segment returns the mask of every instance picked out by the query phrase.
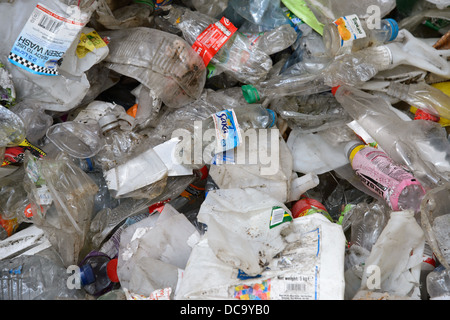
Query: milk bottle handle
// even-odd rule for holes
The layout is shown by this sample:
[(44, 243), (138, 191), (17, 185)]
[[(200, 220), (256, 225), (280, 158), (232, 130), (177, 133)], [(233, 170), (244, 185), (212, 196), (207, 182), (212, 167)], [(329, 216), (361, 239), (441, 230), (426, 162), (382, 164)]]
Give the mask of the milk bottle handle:
[(391, 51), (392, 57), (392, 64), (395, 66), (403, 64), (408, 64), (433, 73), (437, 75), (446, 76), (450, 76), (450, 65), (446, 58), (450, 54), (449, 50), (439, 50), (427, 45), (422, 41), (414, 37), (409, 31), (403, 29), (399, 31), (398, 38), (400, 41), (384, 45)]

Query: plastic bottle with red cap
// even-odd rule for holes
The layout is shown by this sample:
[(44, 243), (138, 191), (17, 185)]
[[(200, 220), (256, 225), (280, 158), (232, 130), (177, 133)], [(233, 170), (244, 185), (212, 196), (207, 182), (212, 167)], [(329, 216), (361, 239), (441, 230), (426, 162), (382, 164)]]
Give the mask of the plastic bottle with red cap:
[(98, 296), (107, 292), (116, 287), (119, 282), (119, 279), (117, 273), (117, 258), (112, 259), (102, 252), (92, 251), (85, 258), (82, 262), (80, 268), (80, 280), (83, 288), (89, 295)]

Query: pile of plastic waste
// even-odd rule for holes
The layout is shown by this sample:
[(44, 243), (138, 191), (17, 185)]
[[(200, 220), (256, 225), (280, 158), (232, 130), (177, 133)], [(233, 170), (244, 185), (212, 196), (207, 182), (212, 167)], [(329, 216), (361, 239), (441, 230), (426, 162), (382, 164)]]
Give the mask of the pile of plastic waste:
[(21, 300), (371, 300), (427, 300), (450, 299), (450, 62), (450, 0), (214, 0), (157, 1), (153, 0), (0, 0), (0, 159), (0, 299)]

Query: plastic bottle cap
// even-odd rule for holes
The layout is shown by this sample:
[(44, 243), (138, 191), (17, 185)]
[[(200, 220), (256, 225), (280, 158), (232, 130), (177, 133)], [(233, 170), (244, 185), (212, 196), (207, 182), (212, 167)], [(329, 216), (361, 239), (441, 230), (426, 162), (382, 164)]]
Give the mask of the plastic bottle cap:
[(92, 268), (91, 265), (87, 264), (80, 267), (80, 272), (81, 284), (84, 286), (95, 282), (96, 279)]
[(260, 101), (260, 97), (258, 92), (256, 88), (254, 86), (250, 85), (245, 85), (241, 87), (241, 88), (243, 95), (246, 101), (251, 104)]
[(354, 140), (347, 143), (344, 148), (344, 152), (347, 158), (349, 158), (351, 162), (353, 158), (353, 156), (351, 156), (352, 151), (358, 146), (365, 146), (364, 142), (355, 140)]
[(272, 121), (269, 125), (268, 128), (272, 128), (275, 124), (276, 120), (276, 115), (274, 111), (270, 109), (267, 109), (268, 111), (271, 115)]
[(333, 87), (331, 91), (333, 95), (334, 96), (335, 96), (337, 89), (341, 86), (339, 85), (334, 87)]
[(393, 20), (395, 19), (388, 18), (387, 19), (383, 19), (385, 20), (390, 24), (392, 33), (390, 39), (387, 41), (392, 41), (396, 39), (398, 35), (399, 31), (399, 27), (397, 21)]
[(119, 282), (118, 274), (117, 273), (117, 269), (118, 259), (116, 258), (110, 260), (107, 265), (107, 273), (108, 277), (111, 281), (116, 283)]

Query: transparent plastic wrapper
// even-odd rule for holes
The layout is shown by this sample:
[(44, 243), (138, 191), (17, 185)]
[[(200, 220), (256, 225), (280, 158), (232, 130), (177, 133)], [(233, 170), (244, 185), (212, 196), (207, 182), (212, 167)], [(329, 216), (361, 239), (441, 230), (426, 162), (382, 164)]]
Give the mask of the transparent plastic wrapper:
[(340, 300), (344, 299), (344, 261), (345, 237), (340, 226), (331, 222), (321, 214), (317, 213), (295, 219), (290, 224), (289, 228), (283, 231), (284, 238), (288, 244), (268, 265), (261, 274), (256, 277), (250, 277), (241, 270), (225, 263), (216, 256), (209, 242), (209, 235), (202, 238), (194, 247), (176, 293), (175, 299), (180, 300), (191, 299), (224, 300)]
[(62, 257), (64, 264), (68, 266), (79, 262), (81, 251), (90, 244), (87, 236), (93, 211), (94, 197), (98, 191), (98, 187), (86, 173), (62, 155), (57, 159), (37, 159), (27, 152), (24, 165), (26, 172), (24, 182), (31, 205), (32, 222), (44, 230), (47, 236)]
[(32, 100), (22, 100), (11, 107), (11, 111), (12, 111), (21, 117), (24, 122), (26, 129), (26, 136), (29, 141), (34, 144), (37, 144), (39, 139), (45, 136), (47, 130), (53, 123), (53, 119), (51, 115), (45, 113), (45, 106)]
[(280, 0), (273, 0), (275, 1), (267, 0), (258, 1), (252, 0), (230, 0), (229, 5), (237, 13), (245, 19), (252, 24), (258, 25), (268, 29), (274, 28), (284, 24), (289, 24), (288, 19), (281, 9), (281, 4)]
[(206, 68), (201, 58), (184, 39), (170, 33), (151, 28), (138, 27), (134, 28), (101, 32), (101, 35), (109, 37), (109, 54), (105, 59), (106, 67), (121, 74), (135, 79), (148, 88), (154, 90), (155, 94), (168, 106), (174, 108), (180, 107), (199, 98), (204, 86), (206, 77)]
[[(234, 32), (212, 58), (209, 63), (214, 66), (214, 75), (218, 75), (222, 72), (226, 72), (234, 78), (245, 83), (255, 83), (264, 79), (272, 67), (272, 61), (266, 53), (259, 49), (251, 46), (252, 41), (249, 37), (239, 32)], [(217, 24), (217, 20), (208, 16), (195, 11), (192, 11), (186, 8), (171, 6), (169, 13), (165, 18), (183, 33), (183, 37), (190, 45), (194, 45), (198, 37), (211, 25)], [(288, 42), (285, 47), (290, 45)]]
[(421, 225), (425, 233), (426, 238), (429, 245), (439, 261), (446, 269), (449, 269), (450, 263), (450, 239), (448, 231), (450, 220), (449, 198), (450, 196), (450, 184), (446, 183), (428, 191), (422, 200), (421, 207), (421, 213), (420, 217)]
[(138, 27), (149, 27), (154, 11), (155, 11), (153, 1), (148, 1), (151, 3), (146, 3), (145, 1), (139, 2), (129, 2), (125, 5), (116, 8), (109, 5), (107, 0), (100, 0), (94, 16), (96, 17), (95, 21), (104, 27), (111, 30), (118, 29), (124, 29)]
[(1, 275), (0, 282), (0, 300), (47, 300), (70, 299), (72, 300), (85, 299), (85, 294), (80, 290), (69, 288), (68, 285), (70, 275), (66, 268), (57, 255), (47, 255), (43, 253), (40, 254), (19, 256), (11, 259), (5, 259), (0, 261), (0, 271)]
[(390, 215), (389, 221), (379, 236), (377, 241), (374, 245), (370, 254), (366, 261), (360, 290), (385, 293), (396, 296), (414, 299), (420, 299), (420, 274), (425, 242), (425, 235), (420, 226), (415, 219), (413, 211), (393, 211)]
[(16, 96), (15, 87), (10, 73), (5, 69), (5, 65), (1, 63), (1, 59), (0, 62), (0, 105), (2, 105), (8, 108), (9, 108), (15, 104)]
[(342, 126), (349, 122), (351, 118), (333, 96), (328, 92), (323, 93), (298, 96), (288, 96), (276, 99), (271, 102), (271, 105), (280, 118), (286, 120), (290, 128), (297, 130), (303, 133), (308, 133), (319, 132), (329, 128)]
[(14, 146), (18, 145), (25, 139), (26, 135), (26, 128), (22, 118), (4, 106), (0, 105), (0, 147)]
[(28, 194), (24, 188), (23, 181), (25, 172), (23, 168), (19, 168), (19, 169), (7, 176), (2, 178), (0, 182), (0, 207), (1, 217), (4, 219), (16, 219), (21, 222), (24, 221), (28, 221), (27, 212), (30, 203), (28, 198)]
[(117, 270), (121, 286), (132, 292), (143, 295), (148, 295), (155, 290), (169, 287), (175, 292), (180, 271), (184, 270), (188, 261), (192, 248), (197, 242), (200, 236), (194, 226), (188, 221), (186, 217), (178, 212), (170, 204), (166, 204), (155, 222), (151, 217), (142, 220), (126, 229), (121, 236)]
[(197, 217), (198, 221), (207, 225), (207, 231), (208, 243), (218, 259), (229, 265), (241, 270), (250, 276), (255, 276), (259, 274), (268, 266), (275, 256), (283, 250), (287, 244), (282, 236), (283, 230), (287, 228), (292, 220), (291, 213), (284, 204), (264, 192), (252, 188), (236, 189), (221, 189), (209, 191), (207, 196), (201, 207)]
[(203, 0), (185, 0), (181, 2), (183, 2), (186, 4), (190, 3), (195, 9), (203, 14), (216, 18), (225, 11), (229, 5), (229, 0), (217, 0), (213, 1)]
[[(12, 3), (0, 3), (1, 21), (8, 21), (14, 16), (14, 25), (19, 27), (2, 29), (1, 35), (4, 40), (3, 50), (0, 51), (1, 55), (10, 58), (5, 66), (10, 71), (16, 86), (17, 100), (32, 99), (42, 102), (48, 110), (64, 112), (76, 107), (82, 100), (90, 86), (85, 73), (73, 72), (73, 66), (65, 64), (62, 58), (75, 55), (76, 45), (83, 29), (96, 7), (96, 0), (81, 1), (77, 3), (71, 1), (43, 0), (38, 4), (20, 0)], [(31, 56), (24, 57), (23, 51)], [(33, 63), (26, 64), (27, 59)], [(31, 51), (27, 53), (27, 47)]]

